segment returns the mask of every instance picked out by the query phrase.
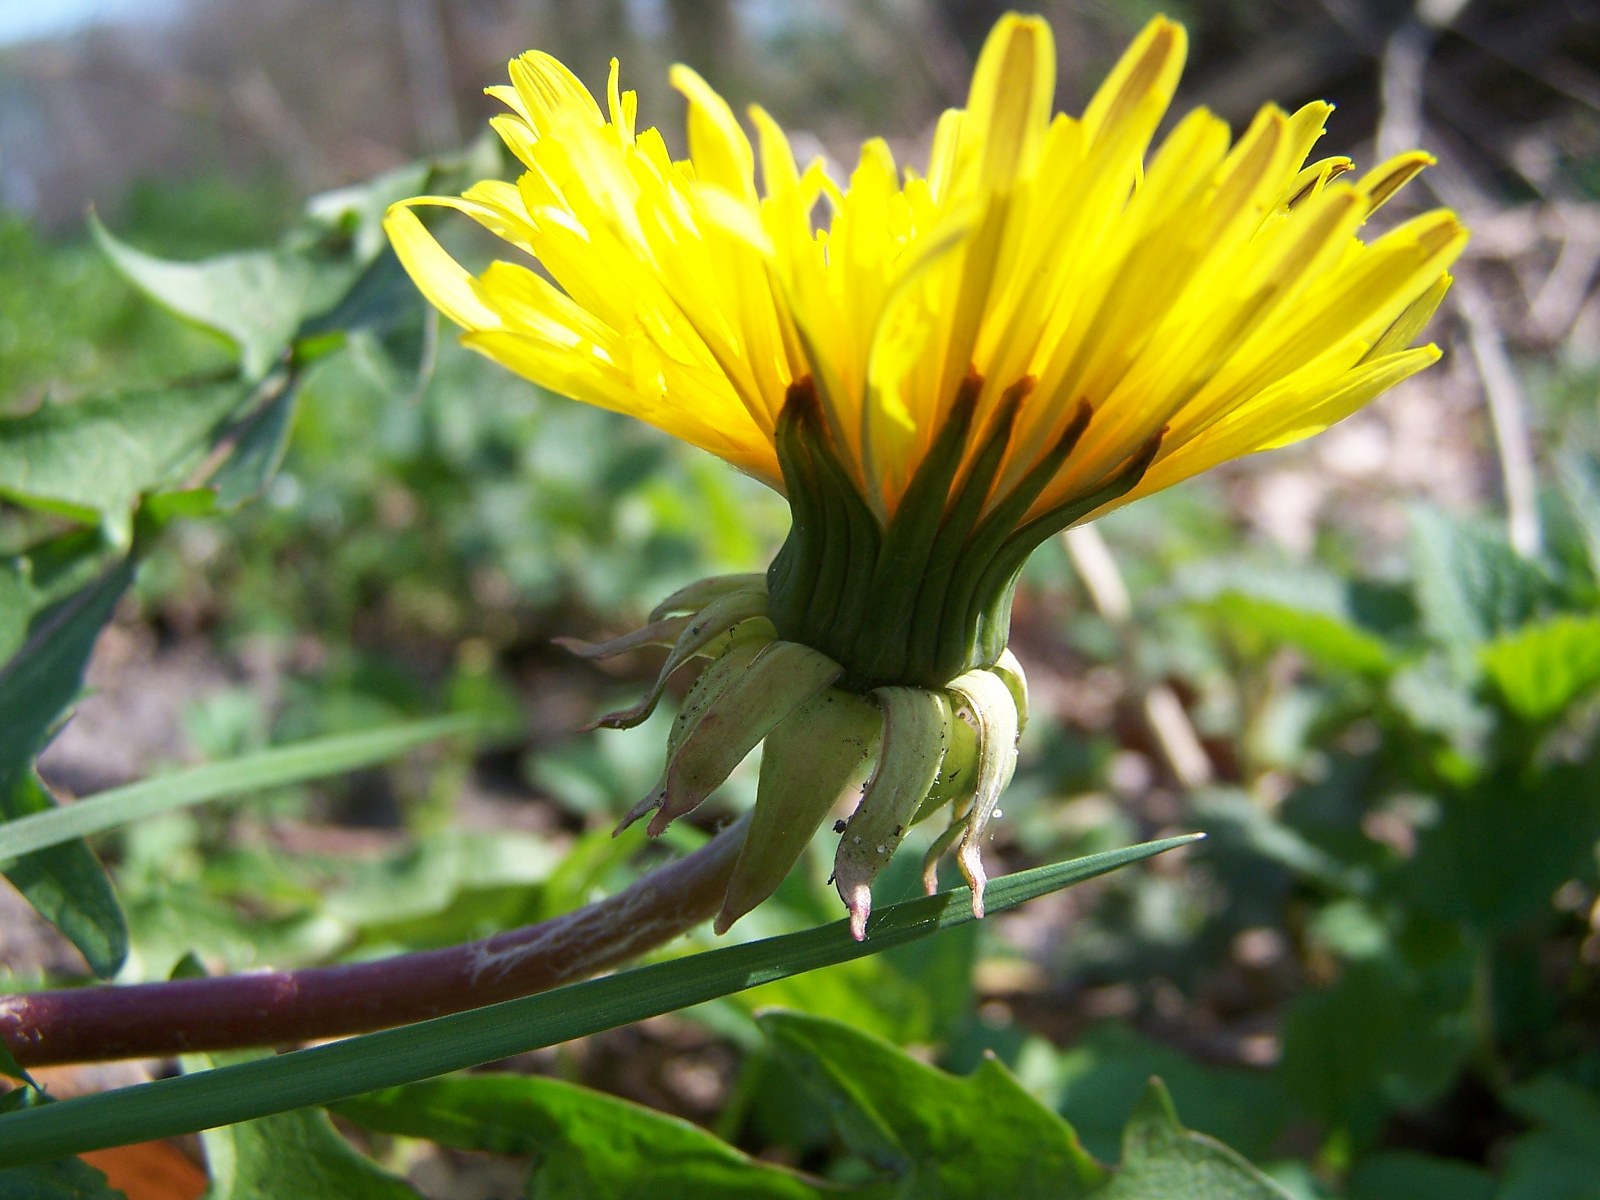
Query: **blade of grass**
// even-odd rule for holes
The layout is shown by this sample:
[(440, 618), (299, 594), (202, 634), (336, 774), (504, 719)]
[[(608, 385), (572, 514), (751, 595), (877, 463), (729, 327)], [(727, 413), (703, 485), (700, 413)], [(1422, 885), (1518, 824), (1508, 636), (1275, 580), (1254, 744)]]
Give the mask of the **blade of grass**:
[(485, 732), (486, 718), (477, 714), (458, 714), (356, 733), (316, 739), (266, 750), (224, 762), (207, 764), (102, 792), (75, 802), (0, 823), (0, 864), (28, 853), (174, 809), (269, 788), (330, 776), (382, 762), (433, 740), (456, 734)]
[[(535, 995), (274, 1057), (67, 1100), (0, 1117), (0, 1169), (111, 1146), (168, 1137), (341, 1099), (482, 1064), (676, 1010), (782, 978), (881, 951), (972, 920), (969, 889), (961, 888), (884, 908), (870, 920), (866, 942), (856, 942), (844, 920), (807, 931), (711, 951)], [(1000, 878), (989, 883), (986, 903), (991, 914), (1193, 841), (1204, 835), (1186, 835), (1093, 855)]]

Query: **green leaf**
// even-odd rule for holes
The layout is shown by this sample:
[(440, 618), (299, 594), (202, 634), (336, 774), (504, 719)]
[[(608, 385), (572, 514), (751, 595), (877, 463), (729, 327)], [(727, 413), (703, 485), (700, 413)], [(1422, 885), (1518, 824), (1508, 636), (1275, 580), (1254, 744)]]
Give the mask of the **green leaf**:
[(1565, 614), (1535, 623), (1491, 641), (1479, 653), (1484, 670), (1508, 707), (1529, 723), (1542, 723), (1560, 715), (1569, 704), (1600, 685), (1600, 617)]
[(1424, 630), (1460, 664), (1469, 668), (1472, 648), (1525, 624), (1550, 589), (1550, 580), (1537, 565), (1519, 557), (1502, 536), (1430, 508), (1416, 508), (1412, 514), (1411, 538), (1414, 585)]
[(313, 249), (284, 249), (225, 254), (193, 262), (171, 262), (141, 252), (114, 237), (95, 217), (90, 218), (90, 229), (99, 246), (128, 280), (167, 309), (223, 337), (237, 349), (243, 375), (251, 381), (262, 379), (288, 348), (303, 320), (332, 306), (352, 283), (357, 268), (348, 261), (326, 257)]
[(950, 1076), (921, 1063), (893, 1045), (835, 1021), (788, 1012), (772, 1012), (757, 1018), (781, 1059), (823, 1103), (847, 1147), (897, 1183), (897, 1195), (958, 1198), (998, 1196), (1058, 1200), (1087, 1195), (1106, 1178), (1104, 1169), (1083, 1149), (1071, 1127), (1031, 1096), (997, 1059), (986, 1059), (967, 1077)]
[(1159, 1080), (1152, 1080), (1124, 1131), (1122, 1166), (1110, 1186), (1096, 1193), (1097, 1200), (1289, 1200), (1289, 1195), (1241, 1156), (1210, 1137), (1184, 1129), (1179, 1122), (1167, 1090)]
[(484, 732), (484, 720), (476, 715), (453, 715), (276, 747), (234, 759), (187, 769), (88, 796), (67, 807), (56, 807), (0, 824), (0, 862), (171, 810), (220, 799), (237, 799), (250, 793), (339, 774), (384, 762), (440, 738)]
[(86, 524), (104, 523), (118, 544), (127, 544), (133, 510), (142, 493), (181, 485), (182, 477), (196, 469), (218, 430), (250, 399), (251, 389), (235, 380), (91, 396), (71, 403), (48, 403), (20, 417), (0, 418), (0, 496)]
[(1506, 1098), (1510, 1107), (1522, 1117), (1537, 1124), (1537, 1128), (1515, 1140), (1506, 1158), (1501, 1188), (1494, 1200), (1600, 1200), (1600, 1096), (1554, 1076), (1545, 1076), (1511, 1090)]
[(210, 483), (216, 490), (216, 502), (223, 509), (231, 510), (260, 497), (276, 474), (287, 451), (293, 427), (299, 392), (297, 380), (289, 379), (275, 396), (243, 423), (231, 452), (210, 479)]
[(1495, 1196), (1496, 1180), (1490, 1172), (1473, 1164), (1410, 1152), (1392, 1151), (1363, 1159), (1352, 1171), (1347, 1187), (1347, 1200), (1490, 1200)]
[[(5, 876), (30, 904), (77, 948), (95, 975), (104, 979), (116, 974), (127, 957), (129, 942), (126, 921), (104, 868), (83, 841), (77, 840), (30, 853), (4, 865)], [(35, 775), (29, 774), (6, 797), (6, 811), (41, 814), (59, 810)]]
[(27, 1166), (0, 1171), (0, 1200), (128, 1200), (124, 1193), (109, 1186), (104, 1174), (76, 1158), (67, 1158), (48, 1163)]
[(1158, 1075), (1187, 1111), (1194, 1114), (1199, 1130), (1249, 1155), (1265, 1154), (1283, 1126), (1285, 1104), (1281, 1089), (1265, 1074), (1207, 1066), (1122, 1024), (1108, 1023), (1096, 1026), (1059, 1053), (1054, 1068), (1055, 1108), (1078, 1132), (1089, 1149), (1105, 1158), (1114, 1155), (1125, 1123), (1147, 1091), (1149, 1079)]
[[(418, 1192), (359, 1153), (338, 1134), (325, 1112), (309, 1108), (209, 1131), (203, 1138), (212, 1185), (203, 1200), (395, 1200), (418, 1200)], [(238, 1055), (223, 1061), (253, 1061)]]
[(747, 1156), (689, 1122), (565, 1082), (526, 1075), (482, 1074), (432, 1080), (359, 1097), (336, 1106), (337, 1114), (373, 1131), (432, 1140), (455, 1148), (535, 1157), (527, 1192), (542, 1197), (599, 1197), (646, 1200), (812, 1200), (829, 1195), (861, 1195), (857, 1190), (832, 1187)]
[[(38, 614), (30, 626), (26, 642), (0, 670), (0, 816), (17, 817), (44, 810), (51, 802), (33, 775), (29, 766), (60, 716), (78, 695), (87, 661), (98, 634), (133, 577), (133, 560), (125, 558), (89, 585)], [(85, 844), (80, 841), (18, 859), (5, 873), (39, 911), (75, 943), (98, 975), (114, 975), (126, 953), (126, 929), (106, 875)]]
[(1550, 895), (1568, 879), (1592, 877), (1595, 861), (1593, 848), (1600, 835), (1600, 760), (1592, 756), (1583, 762), (1559, 764), (1539, 773), (1519, 772), (1512, 763), (1439, 800), (1436, 823), (1420, 831), (1416, 851), (1403, 880), (1413, 904), (1423, 910), (1486, 932), (1506, 931), (1550, 911)]
[(1392, 668), (1392, 656), (1388, 646), (1379, 638), (1333, 615), (1294, 607), (1269, 600), (1235, 594), (1219, 602), (1230, 622), (1253, 631), (1255, 635), (1274, 643), (1294, 646), (1319, 665), (1336, 670), (1372, 675), (1382, 675)]
[(91, 583), (105, 568), (111, 552), (99, 531), (79, 529), (37, 544), (0, 562), (0, 662), (8, 662), (27, 639), (30, 624), (41, 611)]
[[(0, 1116), (0, 1167), (108, 1146), (177, 1135), (310, 1105), (323, 1104), (485, 1063), (672, 1011), (802, 971), (867, 955), (973, 921), (970, 890), (960, 888), (884, 908), (873, 917), (864, 943), (851, 937), (845, 921), (774, 939), (720, 949), (530, 996), (263, 1060), (63, 1101), (40, 1109)], [(990, 881), (988, 908), (994, 913), (1198, 839), (1193, 834), (1089, 856)]]
[(1302, 651), (1310, 660), (1330, 669), (1370, 675), (1383, 675), (1393, 668), (1394, 652), (1381, 636), (1361, 626), (1357, 613), (1357, 598), (1349, 582), (1323, 574), (1258, 569), (1253, 566), (1229, 563), (1184, 581), (1183, 592), (1197, 599), (1199, 607), (1224, 623), (1235, 636), (1270, 645), (1289, 645)]
[(1472, 1046), (1470, 959), (1463, 956), (1422, 972), (1384, 957), (1349, 962), (1335, 985), (1299, 996), (1284, 1021), (1284, 1046), (1280, 1074), (1284, 1088), (1299, 1105), (1339, 1129), (1349, 1130), (1359, 1142), (1371, 1138), (1389, 1111), (1420, 1108), (1438, 1098), (1451, 1084)]

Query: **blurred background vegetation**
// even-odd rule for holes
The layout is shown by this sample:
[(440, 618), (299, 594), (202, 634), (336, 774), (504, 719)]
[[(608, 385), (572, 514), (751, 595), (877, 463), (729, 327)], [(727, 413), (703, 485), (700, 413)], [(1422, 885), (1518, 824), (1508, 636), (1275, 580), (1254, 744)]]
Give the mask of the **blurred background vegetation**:
[[(1074, 891), (916, 955), (873, 959), (542, 1055), (529, 1064), (707, 1122), (732, 1141), (815, 1167), (830, 1153), (822, 1115), (797, 1111), (753, 1035), (751, 1007), (779, 1002), (851, 1020), (963, 1070), (994, 1049), (1106, 1158), (1145, 1077), (1164, 1075), (1186, 1120), (1265, 1163), (1300, 1196), (1588, 1198), (1600, 1173), (1600, 774), (1595, 753), (1600, 675), (1600, 12), (1579, 0), (1173, 2), (1046, 2), (1062, 54), (1058, 105), (1075, 113), (1139, 24), (1160, 9), (1190, 26), (1191, 62), (1176, 109), (1208, 104), (1240, 128), (1262, 101), (1337, 103), (1326, 150), (1358, 159), (1421, 144), (1441, 159), (1406, 202), (1455, 206), (1475, 235), (1435, 330), (1446, 361), (1315, 442), (1235, 466), (1114, 515), (1100, 529), (1117, 565), (1052, 546), (1035, 557), (1018, 600), (1015, 645), (1035, 689), (1035, 714), (991, 853), (1013, 867), (1191, 827), (1213, 833), (1209, 848)], [(760, 570), (785, 532), (783, 504), (750, 481), (633, 423), (545, 396), (456, 348), (446, 330), (421, 378), (358, 346), (314, 368), (286, 461), (262, 504), (174, 529), (101, 642), (90, 676), (97, 690), (42, 762), (52, 787), (84, 794), (184, 761), (471, 703), (520, 709), (525, 736), (492, 754), (362, 775), (220, 815), (151, 820), (107, 846), (136, 936), (128, 978), (160, 978), (191, 949), (216, 970), (322, 961), (468, 938), (573, 906), (639, 869), (607, 830), (655, 775), (658, 736), (577, 732), (609, 700), (632, 695), (653, 661), (606, 672), (570, 659), (547, 639), (626, 629), (669, 587), (712, 572)], [(757, 99), (842, 175), (862, 137), (882, 132), (914, 163), (940, 108), (961, 101), (975, 48), (1004, 5), (983, 0), (144, 0), (43, 4), (0, 0), (0, 412), (214, 367), (219, 346), (134, 293), (87, 238), (90, 207), (125, 241), (163, 257), (194, 258), (273, 242), (312, 196), (459, 149), (478, 135), (508, 57), (530, 46), (553, 51), (596, 89), (615, 54), (648, 122), (680, 146), (682, 104), (664, 82), (669, 62), (690, 62), (739, 107)], [(0, 897), (0, 967), (20, 983), (79, 976), (82, 965), (8, 893)], [(746, 937), (837, 916), (819, 868), (747, 922)], [(466, 1195), (474, 1163), (432, 1151), (409, 1166), (438, 1195)], [(0, 503), (0, 553), (20, 548), (35, 526)]]

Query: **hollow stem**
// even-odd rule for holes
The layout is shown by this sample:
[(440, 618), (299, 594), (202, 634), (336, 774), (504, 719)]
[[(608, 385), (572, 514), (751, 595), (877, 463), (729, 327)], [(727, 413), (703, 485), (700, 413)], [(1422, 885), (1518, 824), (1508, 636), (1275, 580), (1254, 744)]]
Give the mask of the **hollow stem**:
[(0, 1036), (21, 1066), (175, 1054), (301, 1042), (387, 1028), (543, 991), (643, 954), (717, 913), (744, 836), (748, 817), (729, 825), (698, 850), (645, 876), (617, 895), (550, 920), (469, 943), (362, 963), (121, 986), (99, 986), (0, 996)]

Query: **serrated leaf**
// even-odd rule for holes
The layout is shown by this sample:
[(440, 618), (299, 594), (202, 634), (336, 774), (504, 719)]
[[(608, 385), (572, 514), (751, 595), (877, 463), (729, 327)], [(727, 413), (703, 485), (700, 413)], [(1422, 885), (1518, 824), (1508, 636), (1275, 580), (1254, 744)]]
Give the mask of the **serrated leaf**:
[(864, 1191), (828, 1185), (749, 1157), (692, 1124), (604, 1094), (556, 1080), (524, 1075), (484, 1074), (433, 1080), (363, 1096), (336, 1106), (337, 1114), (373, 1131), (427, 1139), (460, 1149), (535, 1156), (527, 1189), (529, 1196), (555, 1198), (605, 1197), (620, 1200), (815, 1200), (828, 1196), (865, 1196)]
[(148, 296), (180, 316), (220, 335), (237, 349), (244, 378), (253, 381), (263, 378), (285, 351), (304, 320), (331, 307), (354, 280), (358, 266), (345, 259), (331, 259), (312, 249), (265, 250), (220, 255), (193, 262), (167, 261), (145, 253), (116, 239), (97, 219), (90, 218), (92, 236), (121, 273)]
[[(212, 1185), (203, 1200), (396, 1200), (418, 1200), (418, 1192), (359, 1153), (339, 1135), (324, 1111), (306, 1108), (206, 1132), (203, 1139)], [(234, 1055), (230, 1061), (247, 1061), (246, 1057)]]
[[(119, 970), (127, 956), (129, 943), (126, 920), (103, 866), (83, 841), (76, 840), (25, 855), (4, 865), (4, 875), (38, 913), (52, 924), (78, 949), (95, 975), (107, 979)], [(54, 803), (36, 777), (30, 773), (4, 798), (9, 816), (50, 810)]]
[(1480, 651), (1480, 660), (1487, 675), (1508, 707), (1527, 722), (1540, 723), (1559, 716), (1569, 704), (1600, 685), (1600, 617), (1566, 614), (1531, 624), (1494, 640)]
[[(80, 591), (36, 614), (23, 647), (0, 669), (0, 815), (11, 818), (42, 810), (51, 802), (29, 768), (58, 719), (78, 695), (87, 661), (100, 631), (133, 578), (133, 561), (124, 559)], [(126, 929), (106, 875), (82, 840), (24, 857), (8, 866), (6, 874), (40, 911), (77, 945), (98, 975), (114, 974), (126, 953)]]
[(789, 1012), (773, 1012), (757, 1018), (781, 1059), (831, 1113), (839, 1136), (851, 1150), (897, 1183), (896, 1195), (945, 1198), (1005, 1196), (1014, 1200), (1035, 1197), (1064, 1200), (1088, 1194), (1103, 1181), (1105, 1172), (1082, 1147), (1071, 1127), (1031, 1096), (998, 1060), (987, 1059), (968, 1077), (951, 1076), (923, 1064), (891, 1044), (835, 1021)]
[(128, 1200), (125, 1193), (110, 1186), (104, 1174), (75, 1157), (49, 1163), (0, 1170), (0, 1200)]
[(1549, 590), (1550, 580), (1537, 565), (1520, 557), (1502, 536), (1434, 509), (1419, 507), (1412, 512), (1411, 549), (1415, 590), (1424, 630), (1461, 665), (1470, 669), (1472, 648), (1525, 624)]
[(197, 466), (219, 428), (250, 399), (251, 389), (233, 380), (96, 395), (71, 403), (50, 403), (20, 417), (0, 419), (0, 496), (86, 524), (104, 522), (119, 543), (126, 543), (136, 502), (142, 493), (180, 485), (183, 475)]
[(1291, 1200), (1290, 1195), (1235, 1152), (1210, 1137), (1182, 1128), (1164, 1084), (1153, 1079), (1124, 1131), (1122, 1167), (1110, 1185), (1095, 1194), (1097, 1200)]

